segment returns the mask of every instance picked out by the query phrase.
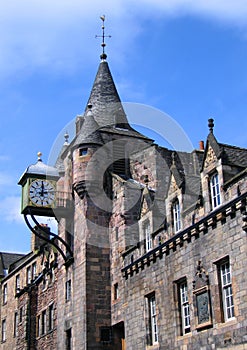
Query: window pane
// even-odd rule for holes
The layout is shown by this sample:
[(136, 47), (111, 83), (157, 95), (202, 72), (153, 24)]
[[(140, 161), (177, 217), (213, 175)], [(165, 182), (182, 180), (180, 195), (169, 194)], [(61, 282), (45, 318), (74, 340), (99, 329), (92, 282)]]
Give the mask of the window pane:
[(225, 321), (234, 317), (234, 303), (232, 290), (231, 279), (231, 270), (229, 261), (228, 261), (221, 264), (220, 267), (221, 280), (222, 296), (223, 308)]
[(180, 294), (180, 310), (181, 316), (182, 330), (182, 334), (186, 334), (186, 333), (190, 332), (190, 309), (188, 301), (188, 292), (187, 283), (186, 281), (179, 284)]
[(152, 243), (151, 230), (149, 221), (145, 223), (144, 228), (144, 234), (146, 242), (146, 251), (148, 251), (152, 249)]
[(211, 193), (212, 201), (212, 207), (215, 208), (221, 204), (220, 190), (219, 179), (218, 174), (215, 174), (211, 177), (210, 182)]
[(153, 344), (158, 342), (158, 329), (157, 322), (156, 309), (156, 305), (155, 296), (153, 296), (149, 298), (149, 302), (150, 318), (151, 337), (151, 343)]
[(178, 232), (181, 228), (181, 220), (180, 205), (178, 200), (176, 200), (176, 201), (173, 205), (173, 212), (174, 228), (175, 232)]

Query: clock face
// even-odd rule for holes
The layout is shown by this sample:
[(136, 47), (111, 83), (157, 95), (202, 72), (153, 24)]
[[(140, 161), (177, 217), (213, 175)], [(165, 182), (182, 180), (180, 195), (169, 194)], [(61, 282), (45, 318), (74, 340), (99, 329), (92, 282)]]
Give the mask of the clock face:
[(54, 202), (55, 198), (55, 189), (52, 183), (47, 180), (45, 180), (37, 179), (32, 182), (29, 188), (29, 195), (30, 199), (36, 206), (40, 206), (44, 207), (49, 206)]

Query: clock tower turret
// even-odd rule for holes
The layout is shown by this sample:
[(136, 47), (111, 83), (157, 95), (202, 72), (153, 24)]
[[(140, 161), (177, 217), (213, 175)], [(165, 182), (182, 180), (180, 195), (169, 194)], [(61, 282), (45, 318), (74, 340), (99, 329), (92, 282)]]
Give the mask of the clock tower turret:
[(43, 163), (41, 157), (42, 155), (39, 151), (38, 155), (38, 159), (36, 163), (28, 167), (19, 180), (18, 184), (22, 186), (21, 213), (26, 214), (31, 210), (33, 215), (50, 216), (54, 216), (53, 210), (56, 206), (56, 184), (59, 177), (58, 171), (55, 167), (49, 166)]

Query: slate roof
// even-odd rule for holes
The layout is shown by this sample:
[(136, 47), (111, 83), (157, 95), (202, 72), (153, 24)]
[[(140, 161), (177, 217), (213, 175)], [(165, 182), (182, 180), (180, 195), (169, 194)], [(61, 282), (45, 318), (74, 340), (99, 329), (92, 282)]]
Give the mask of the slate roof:
[(130, 127), (129, 126), (128, 121), (122, 105), (114, 82), (107, 61), (102, 61), (99, 66), (93, 86), (91, 92), (85, 112), (87, 115), (88, 109), (88, 105), (92, 105), (92, 112), (96, 121), (100, 127), (107, 126), (122, 125), (126, 128)]
[(36, 163), (29, 166), (27, 168), (23, 174), (22, 175), (18, 183), (18, 184), (22, 184), (22, 183), (28, 175), (41, 175), (52, 178), (58, 178), (59, 176), (58, 170), (54, 167), (48, 165), (42, 162), (43, 161), (39, 158), (37, 162)]
[(0, 252), (0, 277), (4, 277), (6, 274), (5, 270), (6, 271), (9, 272), (10, 267), (20, 259), (21, 259), (26, 255), (22, 254), (12, 253), (4, 252)]
[(223, 164), (233, 165), (238, 167), (245, 168), (247, 167), (247, 149), (242, 148), (234, 146), (218, 143), (221, 150)]
[(74, 139), (71, 145), (71, 148), (74, 148), (80, 145), (87, 144), (92, 144), (103, 145), (103, 142), (104, 143), (99, 131), (99, 126), (94, 117), (92, 114), (91, 110), (89, 110), (83, 120), (83, 123), (79, 132)]
[(208, 134), (206, 148), (204, 154), (204, 161), (207, 155), (207, 149), (209, 144), (211, 145), (215, 153), (217, 158), (222, 158), (222, 164), (227, 165), (238, 167), (242, 169), (246, 168), (247, 166), (247, 149), (221, 143), (218, 142), (214, 135), (212, 131)]

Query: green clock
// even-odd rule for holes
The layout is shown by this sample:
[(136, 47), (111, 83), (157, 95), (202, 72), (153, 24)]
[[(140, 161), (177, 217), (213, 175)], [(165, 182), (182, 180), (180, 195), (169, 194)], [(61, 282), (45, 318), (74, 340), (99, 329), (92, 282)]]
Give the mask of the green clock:
[(44, 207), (51, 206), (55, 200), (55, 189), (53, 185), (49, 180), (43, 179), (36, 179), (31, 182), (31, 183), (29, 187), (29, 197), (32, 203), (37, 206)]

